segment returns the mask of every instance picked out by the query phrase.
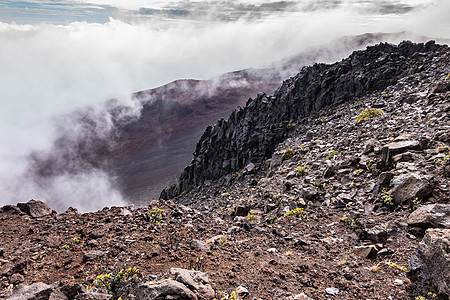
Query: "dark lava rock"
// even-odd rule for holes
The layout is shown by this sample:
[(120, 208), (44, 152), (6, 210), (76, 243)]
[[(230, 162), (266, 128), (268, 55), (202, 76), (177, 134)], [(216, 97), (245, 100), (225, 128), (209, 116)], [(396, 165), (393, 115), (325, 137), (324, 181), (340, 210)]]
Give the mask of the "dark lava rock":
[(199, 271), (195, 271), (178, 268), (171, 268), (170, 271), (171, 275), (173, 275), (175, 280), (183, 284), (195, 293), (199, 300), (209, 300), (214, 298), (215, 294), (213, 289), (210, 284), (209, 278), (207, 274)]
[(39, 200), (32, 199), (26, 203), (18, 203), (17, 206), (20, 210), (35, 218), (45, 216), (50, 214), (51, 212), (51, 208), (47, 205), (41, 201)]
[(359, 246), (354, 248), (354, 253), (359, 256), (363, 258), (375, 259), (377, 255), (377, 251), (375, 246), (373, 245), (369, 245), (371, 246)]
[(450, 228), (450, 204), (433, 204), (420, 207), (410, 214), (407, 221), (408, 225), (412, 227), (431, 228)]
[(396, 203), (403, 203), (409, 201), (411, 201), (416, 198), (422, 199), (430, 195), (432, 191), (432, 189), (430, 185), (427, 181), (423, 179), (417, 174), (409, 173), (411, 174), (402, 174), (396, 177), (394, 177), (391, 183), (393, 186), (391, 193)]
[(381, 158), (385, 164), (387, 164), (392, 156), (405, 152), (409, 150), (419, 149), (420, 147), (420, 142), (418, 141), (412, 140), (409, 140), (405, 141), (393, 142), (386, 145), (381, 149)]
[(105, 252), (96, 250), (92, 250), (92, 251), (87, 252), (83, 254), (83, 262), (87, 262), (96, 260), (100, 258), (106, 254)]
[(12, 295), (7, 299), (12, 300), (39, 300), (48, 299), (63, 300), (67, 300), (66, 296), (60, 292), (55, 290), (54, 286), (45, 284), (46, 283), (38, 282), (32, 284), (28, 286), (24, 286), (14, 291)]
[(212, 247), (208, 244), (202, 241), (195, 239), (193, 239), (190, 244), (191, 249), (198, 250), (210, 250), (211, 248)]
[(175, 299), (196, 300), (198, 299), (196, 295), (187, 287), (183, 284), (175, 280), (168, 279), (160, 281), (152, 282), (147, 282), (139, 285), (136, 289), (134, 295), (139, 299)]
[(408, 278), (410, 279), (417, 294), (426, 294), (427, 290), (427, 286), (432, 286), (442, 295), (448, 298), (450, 295), (450, 283), (449, 279), (450, 269), (450, 258), (449, 254), (450, 244), (450, 229), (428, 229), (423, 239), (419, 244), (411, 258), (408, 266), (407, 273)]

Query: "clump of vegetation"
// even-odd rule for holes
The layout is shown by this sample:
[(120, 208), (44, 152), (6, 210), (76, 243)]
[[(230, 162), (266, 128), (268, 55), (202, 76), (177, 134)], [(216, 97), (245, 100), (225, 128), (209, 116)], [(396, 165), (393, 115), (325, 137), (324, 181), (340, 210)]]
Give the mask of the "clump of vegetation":
[(450, 80), (450, 73), (449, 73), (445, 80)]
[(366, 121), (374, 117), (384, 113), (384, 111), (380, 109), (374, 108), (368, 108), (361, 112), (356, 118), (354, 122), (354, 123), (358, 123), (362, 121)]
[(247, 217), (249, 221), (250, 220), (251, 220), (255, 218), (255, 215), (250, 213), (249, 212)]
[(194, 260), (196, 261), (191, 262), (189, 266), (189, 269), (194, 270), (200, 271), (203, 270), (203, 262), (204, 258), (202, 257), (198, 257)]
[(287, 160), (293, 157), (294, 153), (294, 151), (290, 148), (286, 150), (282, 155), (282, 160), (284, 160), (282, 161)]
[(436, 165), (437, 164), (443, 165), (446, 161), (450, 159), (450, 153), (446, 155), (442, 160), (440, 159), (436, 161)]
[(75, 244), (80, 244), (81, 241), (80, 241), (76, 236), (73, 240)]
[(358, 176), (364, 171), (362, 169), (358, 169), (356, 170), (355, 171), (355, 175)]
[(386, 188), (383, 188), (381, 192), (381, 198), (384, 204), (388, 206), (392, 206), (394, 205), (393, 198), (389, 193)]
[(404, 272), (406, 272), (407, 268), (405, 267), (400, 266), (397, 264), (388, 260), (389, 261), (385, 261), (384, 263), (389, 266), (394, 267)]
[(373, 163), (371, 161), (367, 161), (366, 164), (366, 168), (368, 172), (369, 170), (369, 173), (372, 169)]
[(179, 196), (181, 197), (184, 196), (189, 193), (189, 190), (183, 190), (185, 191), (181, 192)]
[(220, 298), (220, 299), (215, 298), (212, 300), (237, 300), (236, 292), (234, 290), (230, 295), (226, 294), (225, 296)]
[(414, 200), (413, 198), (412, 205), (412, 211), (414, 211), (418, 208), (416, 207), (421, 204), (421, 202), (419, 198), (417, 197), (416, 196)]
[(313, 182), (314, 184), (318, 189), (325, 190), (326, 188), (326, 183), (321, 183), (317, 180), (315, 178)]
[(277, 201), (280, 201), (281, 199), (281, 195), (280, 194), (276, 194), (272, 196), (273, 199)]
[(220, 237), (219, 239), (219, 243), (222, 247), (223, 246), (227, 244), (227, 237), (228, 236), (224, 235)]
[(306, 174), (306, 166), (298, 166), (296, 169), (297, 172), (299, 176), (302, 176)]
[(139, 270), (135, 267), (131, 267), (126, 270), (122, 269), (114, 276), (112, 276), (112, 273), (101, 274), (96, 277), (94, 284), (99, 288), (105, 288), (109, 294), (115, 294), (119, 286), (120, 285), (127, 282), (132, 279), (137, 278), (139, 274)]
[(277, 219), (276, 215), (273, 216), (268, 219), (267, 218), (267, 223), (270, 224), (274, 224)]
[(303, 208), (300, 208), (298, 207), (289, 211), (284, 214), (285, 217), (290, 216), (294, 216), (299, 218), (302, 219), (306, 218), (306, 215)]
[(292, 121), (291, 119), (287, 125), (287, 128), (288, 130), (292, 128), (294, 125), (293, 119)]
[(338, 151), (334, 150), (332, 151), (327, 155), (326, 159), (329, 160), (333, 159), (338, 153)]
[(67, 250), (71, 250), (70, 246), (68, 244), (64, 244), (61, 248)]
[(347, 227), (349, 227), (353, 224), (355, 223), (355, 219), (353, 218), (351, 218), (351, 216), (349, 212), (345, 212), (343, 216), (340, 219), (339, 217), (339, 221), (344, 223)]
[(154, 209), (151, 211), (146, 213), (146, 215), (148, 219), (148, 221), (154, 224), (160, 224), (163, 219), (164, 214), (164, 210), (160, 209)]

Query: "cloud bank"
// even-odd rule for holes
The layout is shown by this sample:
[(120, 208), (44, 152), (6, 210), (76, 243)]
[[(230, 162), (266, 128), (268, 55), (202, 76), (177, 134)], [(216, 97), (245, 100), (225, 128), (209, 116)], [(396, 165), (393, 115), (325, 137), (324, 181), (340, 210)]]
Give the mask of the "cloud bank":
[[(99, 209), (106, 205), (123, 204), (120, 194), (113, 186), (110, 178), (100, 171), (91, 170), (82, 176), (68, 175), (60, 178), (52, 185), (43, 185), (26, 179), (29, 152), (51, 149), (55, 135), (54, 119), (86, 105), (96, 105), (112, 98), (128, 95), (132, 92), (155, 87), (180, 78), (206, 79), (228, 71), (252, 67), (264, 67), (275, 61), (294, 55), (308, 48), (326, 43), (340, 36), (376, 32), (412, 31), (416, 34), (437, 38), (450, 38), (450, 22), (446, 13), (450, 10), (450, 1), (371, 1), (349, 0), (295, 1), (182, 1), (178, 2), (85, 0), (87, 1), (55, 1), (71, 5), (63, 12), (63, 16), (82, 14), (81, 22), (67, 22), (49, 17), (50, 22), (42, 23), (42, 13), (34, 20), (32, 14), (25, 19), (14, 13), (23, 8), (14, 7), (14, 1), (7, 1), (0, 8), (0, 16), (8, 15), (8, 23), (0, 23), (0, 82), (0, 139), (2, 143), (0, 150), (0, 205), (40, 198), (50, 204), (55, 203), (59, 210), (69, 206), (77, 206), (84, 210)], [(27, 1), (36, 5), (47, 1)], [(42, 9), (30, 6), (31, 11)]]

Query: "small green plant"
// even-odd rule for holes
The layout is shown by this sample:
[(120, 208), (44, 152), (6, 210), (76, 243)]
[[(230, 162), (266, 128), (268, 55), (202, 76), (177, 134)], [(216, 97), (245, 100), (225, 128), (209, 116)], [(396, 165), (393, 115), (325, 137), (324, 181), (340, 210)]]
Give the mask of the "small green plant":
[(371, 172), (370, 171), (372, 170), (373, 164), (371, 161), (367, 161), (366, 163), (366, 167), (367, 171)]
[(189, 192), (189, 190), (183, 190), (185, 191), (181, 192), (179, 196), (182, 197), (188, 194)]
[(426, 300), (426, 298), (422, 296), (418, 296), (414, 298), (416, 299), (414, 300)]
[(163, 219), (164, 210), (160, 209), (154, 209), (146, 214), (150, 222), (154, 224), (160, 224)]
[(287, 128), (288, 130), (292, 128), (294, 125), (293, 119), (292, 121), (291, 119), (287, 125)]
[(374, 117), (384, 113), (384, 111), (380, 109), (374, 108), (368, 108), (361, 112), (356, 118), (354, 122), (354, 123), (358, 123), (362, 121), (366, 121)]
[(321, 183), (317, 180), (315, 178), (313, 182), (314, 184), (318, 189), (325, 190), (326, 188), (326, 183)]
[(392, 206), (394, 205), (392, 196), (389, 193), (386, 188), (383, 188), (381, 192), (381, 198), (384, 204), (388, 206)]
[(338, 153), (338, 151), (334, 150), (332, 151), (327, 155), (326, 159), (329, 160), (333, 159)]
[(270, 224), (274, 224), (277, 219), (277, 218), (275, 215), (273, 216), (267, 220), (267, 223)]
[(277, 202), (281, 200), (281, 195), (280, 194), (276, 194), (272, 196), (273, 199), (277, 201)]
[(404, 272), (406, 272), (407, 268), (405, 267), (400, 266), (397, 264), (388, 260), (389, 261), (385, 261), (384, 263), (389, 266), (394, 267)]
[(136, 267), (131, 267), (126, 270), (122, 269), (114, 276), (110, 273), (102, 274), (98, 275), (94, 281), (94, 284), (99, 288), (105, 288), (109, 294), (114, 294), (120, 284), (128, 282), (130, 279), (137, 278), (139, 271)]
[(191, 262), (189, 268), (190, 269), (194, 271), (199, 271), (203, 269), (203, 257), (198, 257), (194, 260), (196, 261)]
[(75, 244), (80, 244), (81, 241), (80, 241), (76, 236), (73, 240)]
[(71, 250), (70, 246), (68, 244), (64, 244), (61, 248), (67, 250)]
[(224, 235), (220, 237), (219, 239), (219, 243), (222, 247), (223, 246), (227, 244), (227, 237), (228, 236)]
[(294, 151), (290, 148), (286, 150), (282, 155), (282, 158), (283, 162), (284, 160), (288, 160), (293, 157), (294, 153)]
[(298, 207), (289, 211), (284, 214), (285, 217), (290, 216), (294, 216), (299, 218), (302, 219), (306, 218), (306, 215), (303, 208), (300, 208)]
[(446, 76), (445, 80), (450, 80), (450, 72), (447, 77)]
[(251, 220), (255, 218), (255, 215), (254, 215), (250, 213), (249, 212), (247, 217), (249, 221), (250, 220)]
[[(221, 297), (220, 300), (237, 300), (237, 297), (235, 291), (232, 291), (230, 295), (226, 294), (225, 293), (224, 297)], [(212, 299), (215, 300), (219, 300), (216, 298)]]
[(416, 199), (413, 199), (412, 211), (415, 211), (417, 209), (417, 205), (421, 204), (421, 202), (419, 198), (417, 197), (414, 198)]
[(364, 171), (362, 169), (358, 169), (356, 170), (355, 171), (355, 175), (358, 176)]
[(343, 216), (340, 219), (339, 217), (339, 221), (344, 223), (347, 227), (349, 227), (353, 224), (355, 223), (355, 219), (351, 218), (350, 214), (349, 212), (345, 212)]
[(436, 161), (436, 165), (437, 164), (443, 165), (446, 161), (450, 160), (450, 151), (446, 156), (442, 158), (442, 160), (440, 159)]
[(306, 174), (306, 167), (304, 166), (298, 166), (296, 169), (297, 172), (299, 176), (302, 176)]

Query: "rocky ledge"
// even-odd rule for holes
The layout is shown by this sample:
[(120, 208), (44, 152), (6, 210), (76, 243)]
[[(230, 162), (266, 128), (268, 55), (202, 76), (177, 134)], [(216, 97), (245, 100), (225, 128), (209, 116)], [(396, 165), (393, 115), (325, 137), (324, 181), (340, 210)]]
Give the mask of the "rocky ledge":
[(305, 68), (299, 75), (286, 81), (273, 97), (262, 95), (206, 131), (198, 145), (194, 160), (186, 170), (177, 186), (165, 191), (162, 199), (142, 208), (126, 207), (106, 208), (99, 212), (79, 214), (74, 208), (58, 215), (39, 200), (0, 209), (0, 259), (1, 293), (4, 298), (23, 299), (224, 299), (449, 299), (450, 250), (450, 119), (450, 49), (430, 42), (424, 45), (405, 42), (398, 46), (383, 44), (356, 53), (339, 63)]

